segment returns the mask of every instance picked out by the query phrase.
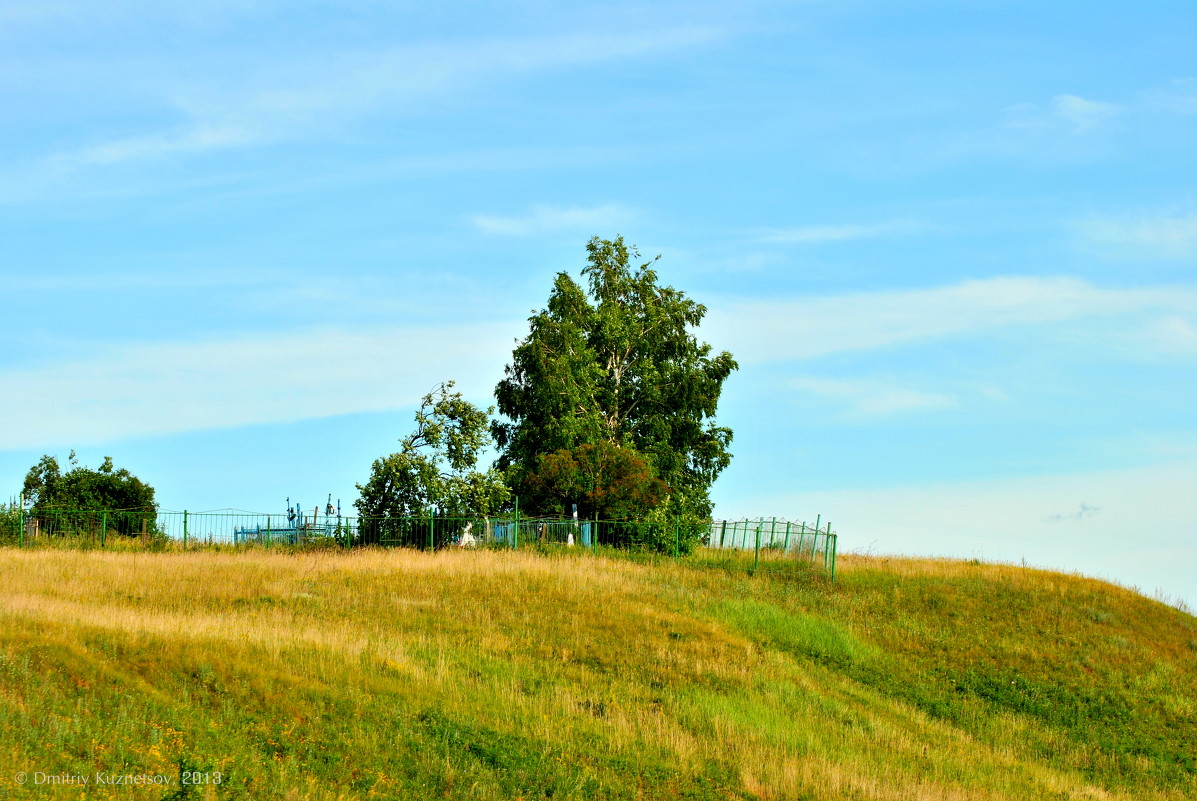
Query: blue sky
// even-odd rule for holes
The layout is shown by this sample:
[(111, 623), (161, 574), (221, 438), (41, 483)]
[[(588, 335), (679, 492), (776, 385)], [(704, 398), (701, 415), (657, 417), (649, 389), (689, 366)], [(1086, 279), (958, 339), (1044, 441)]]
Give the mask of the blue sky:
[(710, 308), (700, 336), (737, 356), (742, 368), (728, 381), (719, 419), (735, 430), (734, 461), (714, 489), (718, 513), (832, 519), (847, 550), (975, 556), (1083, 571), (1197, 605), (1197, 423), (1192, 402), (1197, 364), (1197, 8), (1190, 3), (891, 2), (575, 3), (190, 2), (0, 2), (0, 420), (0, 483), (14, 493), (39, 455), (75, 450), (92, 467), (106, 454), (156, 486), (163, 508), (281, 510), (288, 495), (313, 506), (331, 492), (348, 506), (371, 464), (409, 430), (417, 398), (446, 378), (485, 404), (530, 313), (544, 304), (554, 272), (581, 268), (587, 238), (620, 234), (660, 261), (660, 276)]

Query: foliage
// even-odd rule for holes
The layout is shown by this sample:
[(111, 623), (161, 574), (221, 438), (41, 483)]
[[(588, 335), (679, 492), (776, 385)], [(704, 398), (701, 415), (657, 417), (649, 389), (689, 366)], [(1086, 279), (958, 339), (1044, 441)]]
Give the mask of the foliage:
[(0, 503), (0, 546), (19, 542), (20, 529), (22, 517), (19, 505), (15, 504), (6, 504)]
[(565, 513), (568, 504), (577, 503), (579, 516), (584, 519), (625, 520), (640, 516), (660, 503), (668, 495), (668, 486), (653, 474), (652, 466), (640, 455), (634, 451), (606, 441), (582, 444), (574, 449), (562, 449), (540, 457), (536, 470), (527, 476), (524, 486), (529, 492), (526, 498), (532, 508), (551, 513)]
[(680, 509), (677, 501), (671, 496), (643, 516), (642, 546), (664, 553), (676, 553), (684, 556), (692, 553), (702, 544), (702, 540), (708, 529), (709, 521), (691, 510)]
[(73, 449), (68, 456), (71, 469), (63, 473), (55, 456), (45, 455), (27, 473), (23, 488), (23, 498), (31, 505), (30, 516), (39, 520), (51, 520), (56, 510), (89, 510), (113, 512), (111, 529), (123, 534), (156, 533), (157, 506), (154, 489), (124, 468), (116, 469), (110, 456), (106, 456), (98, 469), (94, 470), (79, 465)]
[(691, 331), (701, 323), (707, 309), (674, 288), (660, 285), (651, 260), (633, 268), (628, 261), (640, 255), (618, 238), (609, 241), (595, 238), (587, 244), (588, 262), (582, 273), (588, 284), (585, 290), (566, 273), (557, 274), (546, 308), (529, 318), (530, 334), (519, 342), (496, 392), (499, 410), (508, 420), (492, 426), (501, 451), (499, 466), (510, 469), (511, 484), (522, 492), (525, 479), (536, 470), (542, 456), (602, 441), (641, 453), (669, 489), (679, 509), (705, 517), (710, 515), (709, 486), (730, 461), (731, 430), (713, 422), (723, 383), (737, 365), (729, 352), (712, 355), (711, 345), (699, 342)]
[(426, 516), (430, 510), (447, 517), (471, 517), (492, 515), (508, 502), (509, 492), (499, 472), (493, 468), (483, 471), (476, 469), (480, 454), (492, 442), (488, 429), (491, 409), (484, 411), (463, 399), (461, 393), (452, 391), (455, 382), (449, 381), (441, 384), (423, 398), (420, 410), (415, 414), (416, 430), (401, 440), (402, 450), (374, 461), (367, 484), (357, 486), (360, 498), (354, 503), (361, 517), (373, 520)]

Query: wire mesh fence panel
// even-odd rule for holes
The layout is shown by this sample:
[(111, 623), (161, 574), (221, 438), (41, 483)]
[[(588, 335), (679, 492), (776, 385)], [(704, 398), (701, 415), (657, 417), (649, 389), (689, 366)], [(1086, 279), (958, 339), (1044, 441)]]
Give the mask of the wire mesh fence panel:
[(156, 509), (105, 510), (72, 510), (47, 508), (25, 511), (20, 508), (6, 512), (3, 516), (8, 522), (9, 537), (15, 535), (19, 544), (56, 543), (70, 542), (102, 547), (112, 538), (148, 538), (161, 536)]
[(580, 524), (571, 519), (533, 519), (523, 519), (519, 520), (520, 543), (525, 545), (538, 544), (546, 545), (550, 544), (567, 545), (576, 545), (580, 537)]
[(678, 558), (712, 561), (701, 554), (723, 554), (714, 560), (729, 567), (744, 563), (747, 570), (786, 568), (800, 563), (821, 566), (834, 577), (837, 535), (818, 518), (814, 524), (780, 518), (718, 520), (705, 523), (677, 520), (633, 521), (582, 520), (574, 518), (442, 517), (432, 514), (415, 517), (364, 518), (290, 510), (288, 514), (275, 515), (235, 511), (199, 512), (148, 509), (96, 510), (23, 509), (16, 505), (0, 506), (0, 545), (78, 544), (106, 548), (121, 542), (139, 540), (188, 546), (369, 546), (423, 549), (560, 547), (633, 549)]
[(831, 528), (830, 523), (823, 523), (819, 517), (813, 525), (804, 521), (792, 521), (781, 518), (758, 518), (734, 521), (720, 520), (710, 522), (704, 533), (704, 544), (710, 549), (752, 552), (755, 558), (763, 557), (767, 560), (778, 558), (803, 562), (822, 567), (834, 576), (836, 551), (838, 536)]
[(166, 537), (187, 545), (295, 545), (314, 541), (347, 542), (348, 519), (334, 515), (304, 514), (277, 515), (243, 512), (212, 512), (194, 513), (185, 512), (163, 512), (159, 514), (159, 528)]

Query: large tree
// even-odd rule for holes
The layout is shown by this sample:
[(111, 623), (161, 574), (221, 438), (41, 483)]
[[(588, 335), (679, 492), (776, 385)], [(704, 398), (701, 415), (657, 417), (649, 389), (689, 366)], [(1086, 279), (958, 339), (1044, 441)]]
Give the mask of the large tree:
[(492, 426), (501, 450), (499, 465), (508, 470), (514, 487), (518, 490), (548, 454), (604, 441), (641, 453), (670, 490), (672, 508), (681, 514), (703, 517), (710, 515), (709, 488), (730, 460), (731, 429), (717, 425), (714, 418), (724, 382), (737, 365), (729, 352), (712, 353), (711, 345), (698, 341), (694, 333), (707, 309), (672, 287), (660, 285), (652, 261), (631, 265), (641, 256), (620, 237), (607, 241), (596, 237), (587, 244), (587, 264), (582, 271), (586, 289), (564, 272), (557, 275), (545, 309), (531, 316), (529, 335), (517, 344), (504, 378), (495, 389), (499, 410), (508, 419)]
[(432, 511), (439, 516), (465, 518), (492, 515), (506, 503), (509, 492), (500, 474), (495, 469), (477, 470), (480, 454), (493, 443), (488, 429), (491, 410), (479, 409), (453, 390), (454, 381), (441, 384), (423, 398), (421, 408), (415, 415), (416, 427), (413, 433), (401, 440), (401, 451), (375, 460), (367, 483), (357, 485), (359, 497), (355, 504), (361, 518), (376, 520), (422, 517)]

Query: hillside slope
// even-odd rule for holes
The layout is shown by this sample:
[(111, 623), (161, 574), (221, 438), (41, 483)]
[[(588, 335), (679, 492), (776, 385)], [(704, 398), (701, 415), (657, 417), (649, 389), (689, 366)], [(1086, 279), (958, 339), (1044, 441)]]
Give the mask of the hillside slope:
[[(809, 571), (758, 574), (601, 558), (502, 553), (103, 553), (0, 550), (0, 797), (80, 798), (81, 788), (49, 783), (51, 776), (88, 776), (86, 797), (299, 799), (362, 798), (1160, 799), (1197, 799), (1197, 618), (1116, 587), (1083, 578), (1012, 567), (941, 561), (842, 558), (837, 585)], [(96, 774), (164, 776), (158, 786), (95, 786)], [(180, 786), (180, 771), (199, 772), (199, 787)]]

